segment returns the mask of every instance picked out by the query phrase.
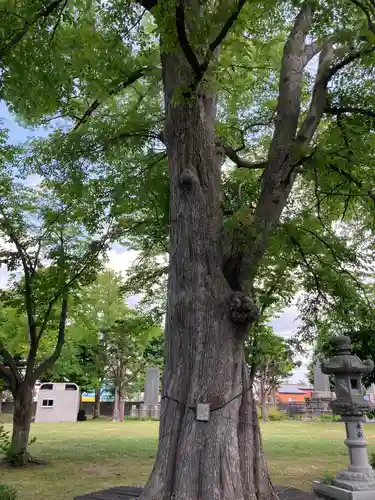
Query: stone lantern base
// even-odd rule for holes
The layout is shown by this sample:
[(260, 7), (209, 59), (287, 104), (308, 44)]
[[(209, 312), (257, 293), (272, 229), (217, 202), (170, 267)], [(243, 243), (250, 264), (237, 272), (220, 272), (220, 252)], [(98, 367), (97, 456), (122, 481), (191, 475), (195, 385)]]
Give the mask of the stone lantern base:
[[(354, 482), (350, 485), (348, 484), (343, 487), (314, 481), (313, 484), (313, 490), (318, 500), (375, 500), (375, 483), (369, 484), (362, 482)], [(353, 489), (358, 487), (359, 489)], [(360, 489), (361, 488), (367, 488), (365, 489)], [(350, 487), (354, 488), (350, 489)]]

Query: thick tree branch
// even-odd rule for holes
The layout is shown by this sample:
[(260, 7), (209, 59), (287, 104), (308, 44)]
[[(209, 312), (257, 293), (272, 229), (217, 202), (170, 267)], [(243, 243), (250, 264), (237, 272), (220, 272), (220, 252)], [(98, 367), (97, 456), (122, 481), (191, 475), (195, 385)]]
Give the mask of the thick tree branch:
[(158, 1), (159, 0), (136, 0), (142, 7), (151, 12), (152, 9), (157, 5)]
[(313, 231), (309, 229), (302, 226), (300, 226), (299, 229), (308, 233), (313, 236), (321, 242), (330, 252), (331, 253), (334, 260), (337, 264), (341, 266), (341, 263), (338, 258), (335, 251), (331, 245), (323, 238), (320, 235)]
[(163, 132), (155, 133), (151, 131), (144, 130), (144, 131), (138, 130), (140, 131), (128, 132), (120, 132), (115, 136), (105, 140), (103, 147), (104, 151), (110, 144), (114, 144), (131, 137), (137, 137), (154, 140), (157, 140), (165, 144), (165, 140)]
[(63, 298), (61, 308), (57, 342), (54, 351), (50, 357), (45, 360), (34, 370), (33, 379), (36, 380), (51, 367), (52, 367), (59, 357), (61, 353), (64, 344), (65, 338), (65, 330), (67, 317), (68, 305), (68, 299), (67, 294)]
[(0, 363), (0, 378), (2, 378), (6, 380), (9, 384), (11, 388), (15, 385), (15, 380), (9, 368), (4, 365), (5, 364)]
[(41, 251), (42, 245), (43, 240), (48, 233), (51, 228), (67, 210), (68, 210), (69, 206), (66, 206), (64, 209), (57, 213), (55, 217), (47, 224), (47, 226), (43, 232), (37, 239), (37, 251), (36, 249), (34, 260), (31, 269), (31, 275), (32, 277), (35, 273), (38, 265), (39, 256)]
[(217, 36), (210, 44), (205, 58), (201, 68), (204, 74), (207, 70), (210, 62), (216, 49), (219, 47), (227, 35), (236, 22), (247, 0), (239, 0), (237, 5), (235, 9), (229, 17), (220, 32)]
[(176, 29), (180, 46), (185, 55), (185, 56), (195, 75), (195, 79), (191, 86), (192, 90), (194, 90), (203, 78), (208, 68), (215, 51), (221, 44), (237, 20), (243, 7), (247, 0), (239, 0), (237, 6), (228, 19), (215, 39), (210, 44), (202, 63), (200, 63), (188, 39), (185, 20), (185, 15), (184, 0), (176, 0)]
[(304, 66), (306, 66), (311, 60), (314, 57), (322, 50), (322, 41), (318, 40), (311, 43), (305, 47), (304, 52)]
[(334, 76), (342, 69), (346, 66), (357, 60), (363, 56), (371, 54), (375, 51), (375, 45), (373, 46), (367, 46), (359, 50), (353, 51), (344, 58), (339, 62), (331, 67), (328, 76), (328, 81)]
[[(5, 347), (2, 341), (0, 339), (0, 355), (3, 359), (5, 364), (9, 367), (9, 371), (15, 382), (18, 383), (21, 381), (20, 375), (18, 370), (17, 365), (13, 357), (10, 353)], [(10, 379), (8, 375), (8, 380)], [(6, 368), (6, 366), (3, 367)]]
[(56, 22), (52, 31), (52, 34), (49, 43), (53, 43), (52, 42), (54, 38), (58, 27), (61, 21), (62, 15), (65, 8), (68, 2), (68, 0), (64, 0), (64, 2), (58, 16), (58, 18)]
[[(337, 173), (343, 177), (348, 181), (356, 186), (361, 189), (364, 189), (363, 184), (360, 180), (355, 178), (352, 174), (333, 164), (327, 164), (328, 168), (333, 171)], [(367, 194), (375, 203), (375, 193), (370, 190), (367, 190)]]
[(330, 67), (333, 56), (332, 42), (329, 42), (324, 45), (320, 55), (318, 69), (314, 85), (310, 106), (306, 118), (302, 124), (298, 133), (297, 138), (298, 143), (304, 147), (309, 145), (314, 135), (324, 113), (327, 102), (327, 88), (330, 72)]
[[(373, 33), (375, 32), (375, 28), (373, 18), (374, 12), (371, 12), (371, 7), (368, 7), (358, 0), (350, 0), (351, 2), (363, 12), (367, 20), (368, 26), (370, 31)], [(374, 5), (372, 5), (373, 10), (374, 9)]]
[(312, 266), (308, 260), (305, 252), (302, 246), (298, 240), (294, 237), (290, 235), (289, 236), (289, 237), (292, 243), (297, 247), (300, 254), (305, 265), (307, 270), (311, 273), (314, 278), (315, 283), (319, 296), (323, 296), (321, 289), (319, 278)]
[[(63, 287), (60, 294), (56, 294), (57, 299), (62, 294), (62, 300), (58, 333), (58, 339), (53, 354), (43, 362), (40, 365), (33, 373), (33, 377), (36, 381), (47, 369), (53, 365), (60, 355), (65, 339), (65, 329), (67, 316), (68, 298), (68, 288)], [(59, 262), (58, 260), (61, 276), (61, 278), (65, 285), (66, 277), (65, 264), (66, 260), (65, 255), (65, 245), (63, 231), (60, 229), (60, 249)], [(47, 325), (54, 302), (55, 301), (51, 301), (45, 315), (44, 321), (40, 329), (38, 336), (38, 341), (40, 340)]]
[(200, 81), (203, 76), (202, 69), (197, 57), (192, 48), (188, 39), (185, 22), (185, 13), (184, 0), (176, 0), (176, 27), (178, 39), (181, 48), (184, 53), (187, 60), (195, 74), (197, 80)]
[(267, 161), (253, 162), (240, 157), (236, 151), (229, 145), (224, 143), (225, 142), (220, 142), (220, 145), (223, 149), (227, 157), (236, 164), (238, 168), (257, 169), (262, 169), (267, 165)]
[[(38, 335), (38, 342), (39, 342), (47, 326), (50, 316), (53, 307), (61, 296), (67, 298), (68, 291), (72, 284), (78, 280), (92, 263), (93, 260), (96, 259), (105, 246), (108, 240), (110, 229), (110, 227), (106, 234), (102, 239), (100, 243), (96, 247), (95, 252), (92, 252), (90, 248), (82, 259), (84, 263), (81, 268), (74, 273), (64, 284), (56, 293), (48, 304), (46, 312), (44, 316), (43, 322), (40, 328)], [(61, 247), (62, 259), (64, 259), (64, 243), (61, 235)], [(61, 265), (61, 269), (63, 269), (64, 264), (62, 261)]]
[(325, 109), (325, 113), (338, 116), (349, 113), (350, 114), (358, 114), (366, 116), (373, 118), (375, 118), (375, 111), (363, 108), (352, 106), (327, 106)]
[(27, 34), (33, 25), (34, 25), (41, 19), (45, 19), (56, 10), (63, 1), (64, 0), (53, 0), (47, 7), (43, 7), (31, 20), (25, 20), (24, 25), (20, 31), (14, 35), (11, 39), (0, 51), (0, 61), (10, 52), (12, 48), (18, 44)]
[[(280, 81), (278, 106), (274, 134), (269, 153), (267, 166), (264, 171), (261, 195), (254, 216), (254, 224), (252, 230), (252, 242), (249, 253), (242, 257), (241, 269), (240, 273), (247, 289), (253, 281), (257, 267), (265, 251), (268, 238), (278, 221), (289, 196), (298, 171), (296, 167), (300, 164), (301, 158), (309, 145), (319, 124), (327, 104), (327, 86), (331, 78), (342, 68), (364, 55), (372, 53), (375, 49), (369, 46), (353, 52), (332, 67), (331, 62), (334, 55), (332, 41), (325, 42), (321, 55), (309, 111), (297, 135), (296, 132), (297, 126), (300, 115), (300, 97), (302, 80), (303, 60), (307, 33), (312, 20), (313, 11), (307, 2), (298, 15), (293, 28), (285, 46)], [(368, 191), (369, 197), (373, 196), (372, 192)]]
[(322, 117), (323, 113), (327, 111), (327, 86), (329, 82), (336, 73), (348, 65), (364, 55), (374, 52), (375, 46), (366, 47), (351, 53), (345, 57), (337, 64), (331, 65), (335, 54), (333, 50), (333, 41), (329, 40), (323, 44), (320, 56), (318, 69), (309, 110), (306, 118), (301, 126), (297, 139), (300, 144), (305, 145), (309, 144), (314, 135)]
[[(108, 90), (108, 97), (112, 96), (117, 94), (134, 83), (142, 77), (148, 72), (160, 69), (153, 66), (149, 67), (144, 67), (137, 70), (133, 73), (123, 82), (116, 84), (113, 88)], [(79, 129), (91, 116), (99, 107), (102, 103), (99, 99), (95, 99), (75, 125), (73, 129), (73, 132)]]
[(301, 9), (285, 44), (279, 86), (279, 94), (274, 133), (269, 151), (267, 165), (264, 170), (260, 198), (254, 216), (254, 222), (250, 232), (249, 250), (238, 258), (237, 272), (238, 276), (236, 281), (240, 283), (244, 293), (250, 289), (260, 262), (266, 249), (268, 239), (279, 220), (282, 211), (286, 203), (298, 172), (298, 166), (301, 159), (301, 152), (296, 156), (295, 138), (300, 114), (300, 104), (306, 42), (306, 38), (313, 19), (314, 11), (310, 3), (306, 3)]
[(277, 114), (275, 122), (275, 129), (272, 148), (276, 148), (281, 141), (285, 146), (289, 144), (295, 138), (300, 112), (301, 87), (303, 76), (306, 42), (306, 37), (312, 21), (314, 12), (307, 1), (300, 11), (286, 42), (284, 48), (282, 64), (279, 83), (279, 93), (277, 109)]
[(16, 247), (20, 259), (22, 264), (24, 274), (25, 284), (24, 296), (25, 300), (25, 306), (28, 319), (28, 325), (30, 340), (31, 344), (35, 343), (37, 339), (34, 315), (34, 307), (31, 284), (32, 278), (31, 272), (32, 268), (31, 260), (25, 248), (24, 248), (16, 234), (8, 217), (4, 210), (0, 206), (0, 213), (3, 218), (4, 231)]

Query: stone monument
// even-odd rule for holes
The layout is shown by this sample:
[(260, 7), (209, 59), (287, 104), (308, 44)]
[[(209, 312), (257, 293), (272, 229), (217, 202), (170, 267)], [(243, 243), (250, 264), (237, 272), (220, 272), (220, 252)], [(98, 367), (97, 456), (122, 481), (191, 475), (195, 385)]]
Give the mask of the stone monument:
[(370, 373), (374, 368), (373, 362), (369, 360), (363, 362), (356, 356), (352, 354), (351, 339), (345, 335), (336, 339), (338, 354), (331, 359), (322, 363), (322, 371), (326, 374), (334, 374), (336, 386), (336, 399), (330, 404), (334, 413), (340, 415), (345, 423), (347, 439), (345, 443), (349, 450), (350, 464), (345, 470), (338, 472), (331, 485), (316, 481), (313, 484), (313, 489), (318, 499), (341, 500), (375, 500), (375, 473), (369, 463), (367, 451), (367, 443), (364, 438), (362, 424), (366, 415), (372, 408), (372, 404), (364, 399), (361, 378), (363, 374)]
[(307, 404), (307, 408), (314, 414), (331, 413), (330, 403), (334, 400), (334, 395), (330, 389), (330, 384), (328, 375), (322, 372), (321, 366), (318, 361), (315, 366), (314, 373), (314, 389), (311, 395), (311, 397)]
[(159, 394), (160, 386), (160, 369), (152, 367), (147, 369), (146, 380), (144, 394), (144, 403), (140, 410), (140, 417), (153, 417), (158, 418), (160, 415)]

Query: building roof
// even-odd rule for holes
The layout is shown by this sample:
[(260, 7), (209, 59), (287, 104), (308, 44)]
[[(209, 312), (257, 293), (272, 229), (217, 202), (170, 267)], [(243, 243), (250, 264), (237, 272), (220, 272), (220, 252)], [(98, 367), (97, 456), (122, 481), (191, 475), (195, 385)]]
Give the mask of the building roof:
[(285, 394), (297, 394), (304, 395), (304, 392), (296, 387), (294, 386), (282, 386), (278, 389), (278, 393)]

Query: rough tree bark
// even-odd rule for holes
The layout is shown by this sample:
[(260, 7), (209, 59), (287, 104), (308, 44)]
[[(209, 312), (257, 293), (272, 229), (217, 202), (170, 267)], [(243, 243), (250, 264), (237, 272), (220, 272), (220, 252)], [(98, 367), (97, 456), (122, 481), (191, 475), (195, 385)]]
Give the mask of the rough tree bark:
[(124, 368), (123, 363), (120, 359), (118, 366), (114, 369), (115, 375), (115, 384), (116, 382), (115, 390), (114, 403), (113, 414), (112, 421), (124, 421), (125, 406), (124, 391), (123, 392), (124, 378), (125, 371)]
[(265, 398), (262, 403), (262, 407), (261, 410), (262, 414), (262, 418), (263, 422), (269, 422), (268, 408), (267, 401)]
[[(207, 55), (196, 55), (188, 40), (202, 4), (193, 0), (178, 1), (175, 17), (171, 11), (171, 3), (166, 0), (142, 0), (142, 4), (149, 9), (158, 4), (157, 18), (161, 28), (161, 48), (166, 117), (164, 135), (169, 165), (170, 217), (170, 260), (168, 282), (168, 302), (166, 320), (166, 351), (158, 455), (141, 500), (272, 500), (278, 498), (270, 481), (262, 450), (261, 438), (248, 369), (244, 358), (243, 339), (255, 318), (251, 299), (247, 297), (270, 236), (277, 225), (299, 171), (298, 167), (311, 141), (325, 109), (327, 83), (337, 69), (330, 67), (332, 60), (332, 43), (307, 45), (306, 38), (314, 15), (312, 2), (303, 5), (285, 44), (280, 78), (279, 97), (273, 137), (264, 167), (260, 193), (246, 250), (239, 248), (227, 256), (221, 204), (220, 174), (222, 158), (216, 147), (218, 142), (215, 132), (216, 96), (209, 93), (209, 62), (232, 23), (226, 23), (221, 34), (210, 45)], [(303, 121), (300, 105), (304, 68), (312, 57), (322, 51), (309, 109)], [(209, 422), (197, 421), (195, 409), (198, 403), (209, 403), (211, 408)], [(178, 38), (173, 38), (173, 21), (176, 25)], [(238, 1), (237, 13), (245, 2)], [(204, 75), (206, 82), (200, 86)]]
[(99, 385), (95, 390), (95, 398), (93, 410), (93, 419), (99, 418), (100, 416), (100, 408), (101, 392), (100, 383)]
[[(175, 498), (182, 500), (269, 500), (276, 497), (270, 482), (261, 449), (261, 443), (255, 407), (248, 382), (241, 329), (233, 320), (233, 311), (243, 306), (246, 315), (246, 302), (240, 294), (233, 300), (233, 293), (222, 271), (223, 254), (222, 239), (223, 217), (221, 207), (221, 169), (222, 157), (216, 149), (215, 121), (216, 115), (216, 97), (202, 90), (179, 99), (175, 98), (195, 77), (183, 54), (174, 51), (162, 53), (166, 113), (165, 136), (168, 151), (170, 186), (170, 257), (166, 327), (167, 352), (164, 378), (158, 453), (153, 472), (143, 494), (143, 500), (168, 500)], [(196, 421), (195, 408), (198, 403), (211, 403), (210, 420), (206, 422)]]
[(261, 382), (260, 392), (261, 400), (261, 407), (262, 419), (265, 423), (269, 421), (268, 410), (268, 393), (267, 386), (266, 388), (264, 382)]
[(118, 422), (119, 420), (120, 413), (118, 412), (120, 411), (119, 406), (119, 395), (118, 388), (117, 385), (115, 389), (114, 400), (114, 404), (112, 417), (112, 421), (114, 421)]
[(122, 393), (119, 396), (119, 418), (120, 422), (123, 422), (125, 417), (125, 399)]
[(22, 383), (14, 397), (13, 428), (10, 451), (9, 449), (9, 461), (15, 465), (26, 465), (31, 460), (28, 452), (28, 446), (30, 434), (30, 429), (32, 416), (33, 400), (33, 385)]

